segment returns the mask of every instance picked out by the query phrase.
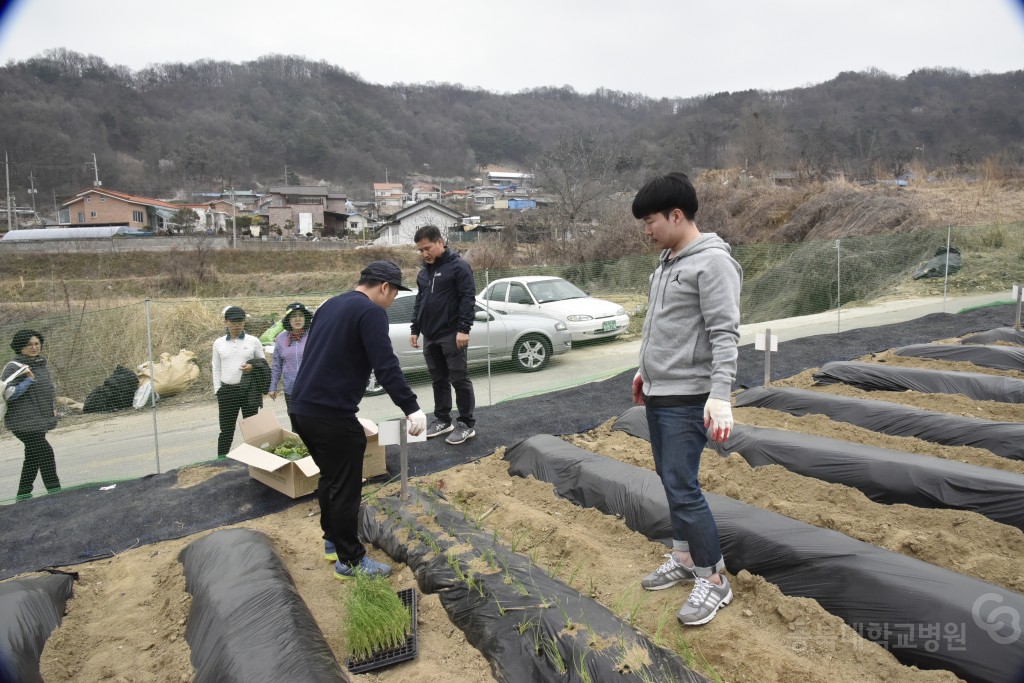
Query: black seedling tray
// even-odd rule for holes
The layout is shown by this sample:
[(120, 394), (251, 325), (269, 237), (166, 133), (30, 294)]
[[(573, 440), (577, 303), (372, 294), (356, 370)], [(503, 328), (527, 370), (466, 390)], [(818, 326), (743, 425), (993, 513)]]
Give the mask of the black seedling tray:
[(395, 592), (411, 614), (411, 628), (404, 644), (399, 646), (387, 649), (370, 657), (358, 660), (348, 658), (346, 665), (350, 673), (361, 673), (415, 658), (418, 653), (417, 614), (417, 593), (415, 588), (408, 588)]

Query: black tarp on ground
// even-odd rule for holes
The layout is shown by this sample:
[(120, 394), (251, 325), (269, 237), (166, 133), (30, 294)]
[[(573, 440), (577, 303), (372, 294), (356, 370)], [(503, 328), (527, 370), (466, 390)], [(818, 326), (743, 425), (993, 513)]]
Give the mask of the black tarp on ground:
[[(745, 570), (764, 577), (788, 595), (812, 598), (860, 633), (870, 624), (885, 625), (875, 641), (886, 646), (902, 663), (930, 669), (947, 669), (973, 683), (1001, 683), (1011, 679), (1024, 665), (1024, 638), (1020, 638), (1019, 616), (1024, 613), (1024, 595), (861, 542), (834, 531), (813, 526), (715, 494), (705, 494), (716, 521), (728, 570), (733, 573)], [(628, 527), (671, 547), (672, 534), (665, 492), (656, 473), (585, 451), (551, 435), (536, 435), (505, 451), (510, 474), (552, 482), (556, 494), (578, 505), (621, 516)], [(936, 625), (956, 624), (964, 646), (936, 634), (936, 649), (892, 647), (918, 641)]]
[[(631, 383), (635, 368), (606, 380), (489, 406), (477, 407), (475, 411), (477, 436), (455, 447), (438, 438), (409, 447), (409, 470), (412, 477), (446, 469), (492, 453), (498, 446), (507, 445), (535, 433), (570, 434), (585, 431), (619, 415), (631, 406)], [(795, 339), (781, 343), (771, 362), (772, 378), (788, 377), (835, 360), (848, 360), (900, 346), (949, 338), (1012, 323), (1015, 315), (1012, 304), (975, 309), (960, 314), (936, 313), (904, 322)], [(753, 343), (739, 347), (738, 373), (733, 389), (760, 386), (764, 378), (764, 351), (754, 351)], [(387, 468), (393, 475), (399, 471), (399, 447), (387, 446)]]
[[(604, 683), (658, 680), (685, 683), (708, 683), (705, 677), (689, 669), (681, 657), (654, 644), (651, 640), (618, 618), (612, 611), (547, 574), (524, 557), (511, 551), (494, 535), (468, 523), (463, 512), (455, 510), (435, 496), (411, 490), (409, 502), (403, 504), (398, 498), (382, 498), (373, 506), (363, 506), (360, 516), (360, 537), (384, 549), (394, 560), (407, 564), (414, 573), (421, 592), (438, 595), (450, 619), (488, 661), (495, 679), (504, 683)], [(434, 532), (422, 523), (425, 515), (431, 515)], [(474, 588), (469, 586), (466, 576), (473, 576)], [(622, 665), (632, 661), (633, 672)], [(551, 648), (556, 648), (561, 655), (556, 659)]]
[(67, 601), (72, 595), (74, 574), (52, 573), (38, 576), (29, 576), (0, 584), (0, 671), (0, 683), (42, 683), (43, 679), (39, 669), (41, 653), (49, 636), (61, 623)]
[(0, 509), (0, 579), (50, 566), (67, 566), (111, 556), (127, 549), (277, 512), (293, 505), (295, 501), (250, 478), (245, 466), (233, 461), (222, 461), (209, 466), (223, 468), (223, 472), (199, 484), (186, 488), (176, 488), (177, 471), (118, 483), (113, 490), (99, 491), (99, 484), (40, 497)]
[[(890, 504), (905, 504), (926, 508), (948, 508), (974, 511), (996, 521), (1024, 530), (1024, 475), (935, 457), (874, 447), (846, 441), (782, 430), (737, 424), (724, 444), (709, 441), (708, 447), (724, 455), (737, 452), (753, 467), (776, 464), (801, 475), (858, 489), (875, 502)], [(612, 428), (649, 441), (649, 432), (645, 412), (641, 406), (626, 410)]]
[(843, 383), (866, 391), (916, 391), (924, 393), (959, 394), (975, 400), (984, 400), (1011, 403), (1024, 403), (1024, 380), (979, 373), (958, 372), (888, 365), (879, 363), (844, 361), (827, 363), (813, 376), (817, 384)]
[(1006, 342), (1018, 345), (1024, 345), (1024, 330), (1017, 330), (1011, 326), (1009, 327), (1001, 327), (968, 335), (961, 340), (961, 344), (991, 344), (995, 342)]
[(194, 683), (253, 683), (257, 681), (299, 683), (337, 683), (349, 681), (269, 539), (259, 531), (248, 529), (230, 529), (215, 532), (189, 544), (179, 554), (186, 581), (186, 589), (192, 596), (186, 635), (191, 651), (191, 661), (196, 672)]
[(138, 379), (134, 372), (123, 366), (118, 365), (110, 376), (104, 380), (103, 384), (90, 391), (83, 404), (83, 413), (106, 412), (113, 412), (126, 409), (132, 406), (135, 392), (138, 387)]
[[(828, 362), (849, 360), (901, 346), (957, 337), (1013, 323), (1015, 316), (1014, 305), (1002, 305), (975, 309), (961, 313), (935, 313), (903, 322), (812, 336), (781, 342), (778, 351), (771, 355), (771, 380), (793, 376), (809, 368), (820, 367)], [(754, 351), (753, 344), (740, 346), (737, 378), (733, 389), (761, 386), (764, 380), (764, 351)]]
[(951, 247), (947, 250), (946, 246), (936, 250), (934, 257), (917, 268), (914, 273), (913, 279), (930, 278), (941, 278), (956, 273), (961, 269), (962, 265), (961, 255), (958, 249)]
[(794, 415), (823, 414), (834, 420), (850, 423), (878, 432), (898, 436), (909, 436), (936, 443), (954, 446), (971, 446), (986, 449), (997, 455), (1017, 460), (1024, 460), (1024, 423), (991, 421), (923, 410), (896, 403), (832, 395), (810, 390), (756, 387), (739, 393), (735, 398), (735, 407), (759, 407), (786, 412)]
[(990, 346), (975, 344), (963, 345), (931, 343), (927, 344), (915, 344), (897, 348), (894, 353), (900, 356), (919, 357), (954, 362), (968, 362), (979, 366), (1012, 371), (1024, 371), (1024, 349), (1002, 346)]

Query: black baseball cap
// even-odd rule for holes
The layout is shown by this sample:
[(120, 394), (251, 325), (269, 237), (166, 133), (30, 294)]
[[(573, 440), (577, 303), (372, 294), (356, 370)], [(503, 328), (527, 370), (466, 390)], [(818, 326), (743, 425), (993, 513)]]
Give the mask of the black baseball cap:
[(238, 321), (246, 319), (246, 312), (241, 307), (232, 305), (225, 308), (223, 314), (225, 319), (231, 321)]
[(360, 279), (371, 280), (375, 280), (388, 283), (402, 291), (411, 291), (411, 289), (402, 285), (402, 276), (400, 268), (392, 262), (384, 260), (377, 260), (368, 264), (360, 273)]

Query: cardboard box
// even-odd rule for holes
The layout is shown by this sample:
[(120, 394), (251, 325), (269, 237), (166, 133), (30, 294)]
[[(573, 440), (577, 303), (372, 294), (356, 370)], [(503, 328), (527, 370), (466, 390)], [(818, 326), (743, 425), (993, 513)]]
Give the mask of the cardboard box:
[[(299, 438), (297, 434), (282, 428), (275, 413), (269, 409), (262, 409), (256, 415), (242, 420), (239, 424), (244, 442), (228, 453), (228, 457), (247, 464), (251, 477), (292, 498), (297, 498), (316, 491), (319, 478), (319, 469), (311, 457), (293, 461), (263, 450), (261, 446), (268, 443), (272, 449), (289, 437)], [(386, 473), (385, 450), (377, 441), (377, 425), (371, 421), (359, 417), (368, 438), (368, 442), (363, 465), (363, 478), (368, 479)]]

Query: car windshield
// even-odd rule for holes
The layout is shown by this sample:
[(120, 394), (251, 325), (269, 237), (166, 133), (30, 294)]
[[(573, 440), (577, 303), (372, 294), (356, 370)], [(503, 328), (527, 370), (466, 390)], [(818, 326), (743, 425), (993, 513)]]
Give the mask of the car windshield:
[(535, 299), (541, 304), (548, 302), (587, 297), (587, 294), (574, 285), (567, 281), (562, 279), (551, 279), (530, 283), (529, 286)]

